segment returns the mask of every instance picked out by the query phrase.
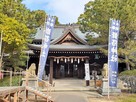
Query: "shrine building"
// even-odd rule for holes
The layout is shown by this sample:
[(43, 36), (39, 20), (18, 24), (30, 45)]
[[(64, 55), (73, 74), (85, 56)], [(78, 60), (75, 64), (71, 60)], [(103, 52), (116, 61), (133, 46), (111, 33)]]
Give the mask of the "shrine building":
[[(101, 75), (101, 73), (103, 66), (104, 63), (107, 63), (107, 56), (106, 56), (100, 51), (100, 47), (101, 48), (107, 47), (104, 45), (89, 45), (87, 42), (86, 34), (81, 32), (78, 25), (74, 25), (67, 24), (69, 25), (59, 25), (54, 27), (53, 33), (51, 37), (51, 40), (49, 49), (48, 56), (45, 68), (45, 74), (47, 75), (51, 74), (49, 75), (53, 78), (59, 79), (62, 78), (78, 78), (83, 79), (85, 76), (85, 68), (84, 64), (87, 63), (89, 63), (90, 67), (90, 75), (91, 75), (93, 70), (97, 71), (97, 75)], [(36, 65), (36, 73), (38, 70), (39, 58), (43, 35), (43, 28), (41, 27), (42, 28), (38, 28), (37, 32), (34, 39), (33, 39), (32, 43), (28, 45), (31, 51), (29, 54), (29, 58), (30, 56), (28, 63), (29, 67), (32, 63), (35, 63)], [(91, 33), (89, 34), (93, 34), (94, 38), (97, 37), (97, 34)]]

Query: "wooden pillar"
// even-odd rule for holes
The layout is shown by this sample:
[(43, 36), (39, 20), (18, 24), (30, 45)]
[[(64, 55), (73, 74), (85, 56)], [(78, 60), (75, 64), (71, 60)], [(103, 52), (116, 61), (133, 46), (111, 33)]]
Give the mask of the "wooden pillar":
[(52, 84), (53, 82), (53, 58), (50, 58), (50, 70), (49, 83)]
[(84, 66), (84, 63), (80, 62), (82, 63), (78, 64), (78, 78), (82, 79), (83, 77), (84, 79), (84, 74), (83, 70)]
[(60, 78), (60, 65), (58, 64), (55, 65), (56, 71), (56, 78)]
[[(25, 83), (27, 87), (28, 85), (28, 75), (29, 73), (27, 69), (26, 74), (26, 82)], [(27, 93), (25, 93), (26, 97), (27, 102), (28, 100), (28, 90), (26, 88), (25, 92)]]

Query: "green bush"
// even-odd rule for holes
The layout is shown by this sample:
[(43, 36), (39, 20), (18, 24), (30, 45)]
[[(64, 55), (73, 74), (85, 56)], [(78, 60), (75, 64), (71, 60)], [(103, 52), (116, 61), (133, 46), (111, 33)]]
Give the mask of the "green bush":
[[(0, 87), (5, 86), (10, 86), (10, 78), (11, 77), (8, 76), (4, 77), (4, 78), (0, 80)], [(22, 76), (13, 76), (12, 79), (12, 86), (19, 86), (20, 82), (21, 82)]]
[(123, 81), (126, 85), (126, 86), (129, 90), (129, 92), (136, 93), (136, 69), (132, 70), (130, 70), (124, 71), (119, 74), (119, 79)]
[(136, 76), (136, 69), (132, 70), (128, 70), (124, 71), (119, 74), (121, 76)]

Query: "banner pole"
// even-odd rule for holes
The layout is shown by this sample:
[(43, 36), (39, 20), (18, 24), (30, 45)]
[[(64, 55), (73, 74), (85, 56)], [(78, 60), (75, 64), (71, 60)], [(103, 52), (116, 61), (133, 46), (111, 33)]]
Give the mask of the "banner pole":
[[(110, 44), (108, 43), (108, 99), (110, 99), (110, 95), (109, 94), (110, 94), (109, 89), (110, 89), (109, 82), (109, 78), (110, 68), (109, 61), (110, 57), (109, 59), (109, 54), (110, 50), (109, 52), (110, 48), (109, 50)], [(109, 41), (108, 42), (110, 42), (110, 30), (111, 20), (110, 18), (109, 25)]]
[[(46, 21), (47, 23), (46, 19), (47, 20), (45, 16), (45, 19), (43, 27), (43, 31), (42, 32), (43, 36), (42, 41), (43, 42), (44, 34), (44, 31), (46, 31), (46, 27), (45, 29), (46, 25)], [(41, 45), (40, 54), (40, 56), (38, 57), (40, 58), (41, 55), (41, 51), (43, 46), (43, 43)], [(38, 69), (38, 73), (39, 71), (40, 67), (39, 63), (40, 65), (40, 59), (39, 60)], [(38, 82), (39, 74), (37, 73), (38, 74), (37, 77), (37, 85), (38, 87)]]
[(43, 30), (43, 32), (44, 34), (43, 35), (41, 48), (39, 60), (38, 75), (38, 79), (42, 79), (42, 78), (45, 68), (48, 55), (50, 42), (51, 38), (51, 36), (55, 23), (55, 17), (51, 16), (48, 16), (47, 20), (46, 18), (46, 28), (45, 25), (43, 29), (45, 28), (45, 30)]
[[(116, 20), (110, 19), (109, 24), (109, 36), (108, 51), (108, 97), (109, 99), (110, 91), (111, 91), (110, 88), (113, 87), (117, 87), (117, 81), (118, 65), (118, 56), (117, 49), (118, 43), (119, 31), (120, 25), (120, 21)], [(112, 93), (114, 92), (113, 90)]]

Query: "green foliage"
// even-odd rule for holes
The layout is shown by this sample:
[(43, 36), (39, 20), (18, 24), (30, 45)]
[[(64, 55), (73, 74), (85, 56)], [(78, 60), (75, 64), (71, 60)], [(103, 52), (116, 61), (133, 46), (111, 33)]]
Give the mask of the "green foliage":
[[(9, 65), (14, 68), (15, 68), (15, 70), (19, 69), (20, 66), (24, 66), (27, 58), (24, 52), (26, 49), (27, 51), (27, 43), (33, 42), (32, 41), (32, 39), (29, 39), (35, 34), (36, 30), (37, 27), (45, 25), (44, 24), (45, 20), (46, 16), (47, 16), (45, 11), (41, 10), (31, 11), (24, 6), (26, 5), (22, 4), (22, 1), (24, 0), (0, 0), (0, 31), (2, 34), (3, 35), (2, 40), (3, 40), (2, 47), (2, 53), (8, 54), (8, 60), (6, 59), (8, 62), (5, 62), (5, 65)], [(58, 17), (56, 23), (58, 24)]]
[(20, 65), (24, 65), (24, 64), (26, 60), (25, 53), (24, 55), (23, 51), (26, 50), (27, 46), (27, 40), (26, 40), (28, 37), (30, 33), (30, 31), (26, 26), (25, 24), (21, 23), (20, 23), (16, 20), (12, 18), (6, 16), (0, 13), (0, 30), (2, 33), (3, 38), (2, 36), (3, 43), (2, 48), (3, 46), (4, 53), (8, 53), (9, 54), (8, 58), (9, 57), (10, 64), (15, 68), (19, 66)]
[(133, 93), (136, 93), (136, 69), (132, 70), (129, 70), (121, 72), (119, 75), (120, 80), (121, 80), (127, 84), (126, 86), (127, 86), (129, 91)]
[(19, 71), (20, 69), (20, 67), (24, 66), (22, 67), (26, 67), (26, 61), (28, 58), (28, 56), (26, 56), (26, 53), (19, 51), (18, 53), (14, 54), (11, 56), (9, 56), (8, 60), (10, 61), (7, 63), (11, 64), (9, 66), (11, 65), (15, 70), (15, 71)]
[(121, 22), (120, 30), (119, 43), (119, 53), (121, 58), (123, 58), (119, 61), (126, 63), (128, 67), (130, 66), (134, 67), (135, 65), (136, 59), (134, 55), (135, 52), (136, 54), (136, 42), (134, 39), (134, 38), (136, 35), (136, 0), (96, 0), (88, 2), (85, 6), (85, 11), (83, 14), (82, 13), (78, 19), (78, 24), (82, 25), (80, 27), (80, 28), (82, 32), (95, 32), (100, 35), (99, 36), (98, 38), (89, 37), (92, 35), (87, 36), (89, 43), (89, 44), (93, 45), (94, 44), (108, 44), (109, 26), (109, 20), (110, 18), (119, 19)]
[[(22, 23), (20, 23), (16, 20), (12, 18), (6, 16), (2, 14), (0, 14), (0, 31), (3, 32), (3, 40), (5, 43), (11, 45), (9, 44), (13, 44), (15, 48), (16, 47), (21, 46), (26, 42), (26, 38), (29, 36), (30, 30)], [(9, 48), (8, 50), (10, 50)]]
[(55, 25), (59, 25), (60, 24), (57, 16), (54, 16), (56, 19)]
[(136, 25), (136, 13), (135, 15), (136, 7), (136, 1), (134, 0), (115, 0), (94, 0), (96, 1), (91, 1), (85, 5), (85, 11), (83, 15), (82, 13), (78, 19), (78, 23), (81, 24), (81, 30), (84, 32), (94, 31), (95, 32), (101, 36), (102, 38), (106, 38), (104, 42), (107, 43), (108, 38), (109, 26), (109, 19), (112, 18), (121, 20), (121, 31), (120, 33), (122, 41), (125, 39), (129, 39), (129, 38), (133, 37), (132, 32), (133, 34), (136, 29), (135, 27)]
[(124, 71), (119, 74), (121, 76), (136, 76), (136, 69), (132, 70), (128, 70)]
[(24, 4), (21, 4), (22, 0), (1, 0), (0, 2), (1, 6), (1, 10), (0, 8), (1, 13), (3, 13), (3, 14), (8, 16), (9, 17), (15, 18), (17, 21), (27, 24), (27, 21), (29, 20), (27, 20), (29, 16), (30, 10), (27, 9)]
[[(40, 10), (30, 11), (30, 10), (26, 8), (24, 4), (22, 4), (22, 0), (1, 0), (0, 3), (0, 13), (4, 13), (2, 14), (9, 16), (7, 17), (11, 17), (15, 19), (19, 22), (24, 23), (31, 31), (31, 33), (35, 33), (36, 31), (35, 27), (36, 28), (39, 27), (43, 25), (44, 25), (45, 20), (46, 16), (47, 16), (45, 11), (44, 10)], [(56, 20), (56, 24), (59, 24), (58, 19)]]
[(118, 97), (115, 102), (135, 102), (136, 100), (136, 95), (134, 94), (130, 95), (132, 94), (129, 94), (125, 97), (126, 96)]
[[(19, 86), (20, 81), (21, 83), (22, 76), (13, 76), (12, 79), (12, 86)], [(6, 86), (10, 86), (10, 77), (9, 76), (5, 77), (3, 77), (5, 78), (0, 80), (1, 82), (0, 83), (0, 87)]]
[[(45, 11), (41, 10), (35, 10), (37, 11), (32, 11), (31, 16), (33, 17), (29, 20), (35, 20), (36, 24), (35, 25), (36, 27), (43, 26), (45, 21), (46, 15)], [(33, 21), (30, 22), (33, 24)]]
[[(121, 57), (119, 60), (119, 62), (123, 62), (127, 63), (131, 65), (131, 69), (135, 69), (136, 66), (135, 62), (136, 64), (136, 40), (129, 40), (125, 42), (124, 43), (126, 47), (124, 48), (120, 48), (119, 47), (118, 52)], [(123, 57), (124, 56), (126, 57)]]
[[(19, 66), (25, 65), (26, 59), (27, 59), (25, 53), (24, 55), (24, 50), (28, 49), (27, 48), (27, 39), (30, 35), (30, 34), (35, 31), (34, 29), (36, 28), (32, 27), (31, 27), (27, 24), (29, 24), (29, 15), (31, 15), (30, 10), (27, 9), (24, 4), (21, 4), (22, 0), (1, 0), (0, 3), (0, 32), (1, 32), (3, 37), (2, 38), (3, 41), (2, 46), (2, 53), (8, 54), (8, 60), (6, 57), (6, 61), (4, 63), (5, 65), (9, 65), (10, 67), (14, 67), (15, 71), (16, 70), (20, 67)], [(4, 59), (5, 61), (5, 56)]]

